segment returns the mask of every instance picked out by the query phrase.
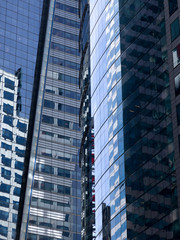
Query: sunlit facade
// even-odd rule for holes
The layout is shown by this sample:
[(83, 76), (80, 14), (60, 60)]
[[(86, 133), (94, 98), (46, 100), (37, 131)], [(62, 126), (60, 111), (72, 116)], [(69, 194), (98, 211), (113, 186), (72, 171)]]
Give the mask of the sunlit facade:
[[(174, 158), (174, 148), (176, 144), (173, 140), (173, 134), (170, 93), (169, 66), (172, 54), (168, 59), (169, 31), (165, 16), (169, 7), (176, 1), (171, 1), (170, 6), (164, 5), (164, 1), (155, 0), (151, 1), (142, 0), (136, 1), (102, 0), (92, 0), (90, 4), (90, 41), (92, 114), (94, 118), (95, 152), (95, 188), (96, 198), (95, 203), (96, 213), (96, 239), (124, 240), (129, 239), (144, 240), (153, 239), (180, 239), (180, 229), (179, 225), (177, 175), (175, 169), (175, 160), (180, 158)], [(179, 16), (171, 27), (171, 40), (174, 41), (178, 36)], [(176, 56), (176, 65), (178, 52)]]

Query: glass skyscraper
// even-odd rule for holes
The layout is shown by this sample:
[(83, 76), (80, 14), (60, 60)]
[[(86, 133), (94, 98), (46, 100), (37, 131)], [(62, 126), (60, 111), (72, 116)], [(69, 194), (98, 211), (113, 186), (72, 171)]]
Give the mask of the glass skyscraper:
[(25, 156), (26, 143), (28, 132), (33, 85), (35, 81), (34, 78), (36, 66), (37, 54), (37, 50), (39, 39), (39, 34), (41, 19), (43, 0), (33, 1), (0, 0), (0, 6), (0, 76), (0, 143), (0, 239), (15, 239), (16, 233), (16, 227), (18, 216), (19, 204), (21, 192), (21, 187)]
[(74, 0), (68, 1), (59, 0), (54, 2), (53, 20), (51, 32), (51, 37), (49, 45), (49, 54), (47, 66), (47, 75), (44, 90), (44, 95), (37, 152), (36, 163), (36, 169), (34, 175), (31, 203), (28, 219), (27, 236), (27, 240), (57, 240), (61, 239), (68, 240), (80, 240), (81, 224), (81, 177), (80, 173), (78, 151), (79, 151), (81, 134), (79, 124), (79, 110), (80, 100), (79, 79), (78, 81), (80, 59), (78, 45), (78, 39), (80, 23), (78, 12), (78, 2)]
[[(95, 203), (96, 211), (96, 240), (109, 239), (116, 240), (131, 239), (135, 240), (166, 239), (180, 239), (180, 230), (178, 204), (178, 193), (179, 185), (178, 166), (179, 156), (177, 119), (180, 115), (177, 105), (177, 111), (171, 102), (170, 91), (174, 99), (175, 90), (173, 81), (175, 76), (176, 96), (179, 90), (178, 71), (172, 75), (173, 58), (175, 68), (179, 63), (179, 18), (177, 1), (145, 0), (126, 0), (122, 1), (116, 0), (91, 0), (90, 5), (90, 41), (92, 114), (94, 118), (95, 152), (95, 187), (96, 199)], [(175, 133), (177, 137), (173, 139), (173, 129)], [(179, 101), (177, 97), (174, 101)]]

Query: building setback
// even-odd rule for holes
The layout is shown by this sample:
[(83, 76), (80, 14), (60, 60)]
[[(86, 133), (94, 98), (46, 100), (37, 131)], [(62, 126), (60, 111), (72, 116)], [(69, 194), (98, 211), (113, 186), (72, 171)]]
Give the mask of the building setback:
[(90, 41), (92, 114), (94, 118), (95, 152), (95, 188), (96, 198), (95, 202), (96, 214), (95, 220), (96, 224), (96, 240), (109, 239), (113, 240), (122, 239), (144, 240), (155, 239), (180, 239), (180, 232), (178, 204), (179, 186), (179, 122), (180, 117), (179, 92), (179, 58), (179, 42), (180, 38), (179, 17), (179, 10), (177, 1), (151, 0), (121, 1), (117, 0), (105, 1), (90, 1)]

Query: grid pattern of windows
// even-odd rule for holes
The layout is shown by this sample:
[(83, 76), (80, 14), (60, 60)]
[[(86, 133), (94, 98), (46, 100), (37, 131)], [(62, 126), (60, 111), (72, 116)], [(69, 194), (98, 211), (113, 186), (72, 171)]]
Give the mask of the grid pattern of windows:
[[(72, 3), (62, 3), (57, 1), (55, 5), (55, 13), (52, 32), (52, 41), (50, 44), (50, 53), (48, 61), (47, 78), (45, 88), (45, 93), (42, 112), (43, 112), (41, 120), (37, 159), (36, 164), (36, 169), (34, 177), (34, 185), (32, 193), (32, 199), (29, 219), (28, 234), (27, 239), (32, 240), (49, 239), (53, 240), (64, 239), (69, 240), (76, 239), (80, 240), (81, 223), (80, 216), (80, 205), (81, 189), (80, 172), (78, 160), (78, 154), (80, 142), (79, 112), (80, 96), (78, 82), (79, 59), (78, 44), (78, 36), (79, 20), (77, 12), (78, 6), (78, 1), (73, 0)], [(72, 41), (72, 46), (65, 43)], [(63, 25), (62, 30), (56, 28)], [(63, 18), (65, 12), (67, 12), (67, 16)], [(72, 19), (69, 17), (72, 13)], [(41, 196), (39, 199), (39, 193)]]
[(1, 24), (0, 31), (0, 123), (0, 131), (1, 135), (0, 140), (0, 221), (0, 240), (11, 240), (15, 239), (16, 235), (17, 216), (19, 207), (24, 160), (27, 134), (31, 104), (37, 55), (43, 0), (35, 1), (36, 0), (26, 1), (0, 0), (0, 20)]

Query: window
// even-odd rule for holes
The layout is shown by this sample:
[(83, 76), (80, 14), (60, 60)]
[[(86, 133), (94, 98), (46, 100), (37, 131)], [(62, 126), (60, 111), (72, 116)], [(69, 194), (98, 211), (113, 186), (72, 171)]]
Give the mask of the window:
[(58, 193), (67, 194), (65, 195), (70, 195), (70, 187), (62, 186), (63, 185), (59, 185), (57, 186), (58, 190)]
[(52, 42), (51, 44), (51, 48), (56, 50), (60, 51), (74, 55), (79, 56), (80, 54), (78, 50), (78, 49), (73, 48), (59, 44)]
[(54, 174), (54, 168), (51, 166), (46, 165), (42, 164), (40, 165), (41, 167), (41, 172), (47, 173), (50, 174)]
[(7, 221), (9, 216), (9, 212), (7, 212), (0, 210), (0, 219), (6, 221)]
[(169, 0), (169, 15), (171, 15), (176, 11), (178, 7), (177, 0)]
[(179, 18), (178, 18), (174, 20), (171, 25), (171, 41), (173, 41), (178, 37), (180, 33), (179, 24)]
[(0, 196), (0, 206), (4, 207), (9, 208), (10, 199), (6, 197), (2, 196)]
[(7, 104), (4, 103), (3, 106), (3, 111), (8, 114), (11, 115), (13, 115), (13, 107), (11, 105)]
[(16, 223), (17, 221), (17, 214), (13, 214), (13, 223)]
[(2, 136), (4, 139), (8, 139), (12, 141), (13, 139), (13, 133), (9, 130), (3, 128), (2, 131)]
[(17, 201), (13, 201), (13, 209), (18, 210), (19, 206), (19, 202)]
[(16, 143), (20, 144), (21, 145), (26, 146), (26, 138), (19, 136), (17, 136), (16, 139)]
[(25, 155), (25, 150), (22, 150), (17, 147), (15, 148), (16, 154), (16, 155), (20, 157), (24, 157)]
[(49, 116), (43, 115), (42, 116), (42, 122), (52, 124), (54, 124), (54, 118)]
[(22, 182), (22, 176), (16, 173), (15, 174), (15, 182), (19, 184), (23, 183)]
[(54, 57), (51, 57), (50, 55), (49, 59), (49, 63), (57, 64), (58, 65), (69, 68), (77, 70), (79, 70), (79, 64), (73, 62), (58, 58)]
[(18, 120), (17, 127), (19, 130), (25, 133), (26, 133), (27, 128), (27, 124), (23, 123)]
[(52, 183), (46, 182), (42, 182), (41, 185), (41, 189), (43, 190), (50, 191), (54, 191), (54, 184)]
[(4, 116), (4, 120), (2, 121), (12, 127), (13, 125), (13, 118), (11, 116), (5, 115)]
[(7, 78), (5, 78), (5, 87), (10, 89), (13, 90), (14, 90), (14, 82)]
[(10, 180), (11, 176), (11, 171), (4, 169), (6, 168), (1, 168), (1, 173), (2, 177), (8, 180)]
[(177, 112), (177, 124), (180, 125), (180, 104), (178, 104), (176, 108)]
[(70, 170), (59, 168), (58, 169), (58, 176), (62, 176), (65, 177), (70, 178)]
[(76, 14), (78, 13), (78, 9), (64, 4), (60, 3), (57, 2), (55, 7), (68, 12)]
[(172, 51), (173, 59), (173, 67), (175, 68), (180, 62), (180, 44)]
[(54, 19), (54, 21), (67, 25), (71, 26), (72, 27), (79, 28), (80, 27), (80, 23), (66, 18), (60, 16), (56, 16), (55, 14)]
[(4, 91), (4, 98), (11, 101), (14, 101), (14, 94), (6, 91)]
[(2, 162), (5, 166), (10, 167), (11, 165), (11, 158), (4, 157), (6, 156), (2, 154), (1, 156), (1, 160)]
[(175, 78), (175, 94), (176, 96), (180, 94), (180, 74), (178, 74)]
[(5, 150), (9, 150), (12, 151), (12, 146), (3, 142), (1, 143), (1, 147), (5, 149)]
[(1, 183), (0, 187), (0, 191), (7, 193), (10, 193), (10, 190), (11, 186), (4, 183)]
[(2, 236), (7, 237), (8, 231), (8, 227), (3, 227), (5, 226), (0, 225), (0, 232)]
[(23, 170), (23, 163), (16, 160), (15, 163), (15, 169)]
[(78, 41), (78, 35), (77, 35), (70, 33), (59, 30), (53, 28), (53, 35), (57, 35), (56, 36), (68, 39), (72, 41)]
[(21, 189), (17, 187), (15, 187), (13, 193), (15, 196), (20, 196)]
[(52, 101), (46, 100), (45, 98), (44, 103), (44, 107), (50, 108), (53, 109), (55, 108), (55, 103)]

